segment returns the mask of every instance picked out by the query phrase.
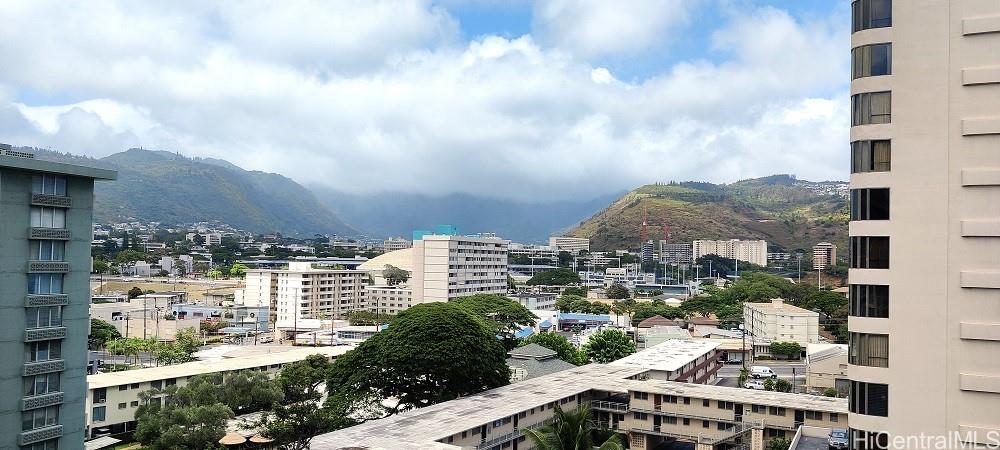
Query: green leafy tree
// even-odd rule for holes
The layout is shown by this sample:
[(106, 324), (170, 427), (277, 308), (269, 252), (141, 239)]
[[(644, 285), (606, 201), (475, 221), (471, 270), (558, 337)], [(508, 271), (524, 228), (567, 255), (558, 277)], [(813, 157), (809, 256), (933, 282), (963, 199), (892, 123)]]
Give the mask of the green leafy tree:
[(825, 315), (829, 318), (842, 319), (847, 317), (847, 311), (849, 302), (847, 297), (841, 294), (835, 292), (823, 290), (818, 290), (806, 299), (805, 304), (800, 306), (813, 310), (817, 310)]
[(562, 286), (580, 283), (580, 279), (578, 274), (570, 269), (566, 268), (559, 268), (557, 269), (541, 272), (530, 278), (526, 283), (528, 285)]
[(605, 292), (608, 299), (626, 299), (631, 298), (631, 294), (629, 290), (625, 287), (617, 283), (614, 283), (608, 287)]
[(588, 291), (588, 288), (584, 286), (574, 286), (570, 287), (566, 287), (562, 292), (562, 295), (572, 295), (581, 297), (586, 299)]
[(410, 277), (410, 273), (403, 269), (387, 264), (382, 271), (382, 275), (386, 280), (387, 283), (391, 286), (397, 285), (401, 283), (405, 283)]
[(764, 390), (769, 391), (773, 391), (775, 388), (775, 380), (772, 378), (768, 378), (764, 381), (763, 386), (764, 386)]
[(506, 350), (514, 349), (517, 343), (514, 335), (521, 327), (534, 324), (538, 318), (520, 303), (503, 296), (487, 294), (476, 294), (476, 295), (453, 298), (448, 302), (463, 308), (484, 320), (501, 339)]
[(738, 379), (738, 385), (739, 387), (743, 387), (749, 377), (749, 370), (745, 367), (740, 369), (740, 373)]
[(322, 396), (321, 385), (331, 376), (333, 365), (329, 358), (320, 354), (308, 356), (305, 360), (286, 365), (278, 375), (277, 380), (285, 395), (286, 404), (277, 405), (271, 413), (264, 413), (256, 426), (261, 429), (263, 435), (276, 441), (283, 450), (304, 450), (309, 448), (309, 443), (314, 436), (351, 425), (351, 421), (338, 411), (320, 404)]
[(605, 329), (594, 333), (589, 338), (583, 350), (589, 360), (599, 363), (605, 364), (635, 353), (636, 349), (635, 342), (623, 332), (616, 329)]
[[(595, 446), (594, 436), (598, 430), (591, 419), (588, 406), (566, 412), (556, 404), (552, 423), (539, 428), (522, 430), (526, 434), (538, 450), (593, 450)], [(601, 443), (598, 450), (622, 450), (623, 448), (618, 436), (614, 433), (611, 437)]]
[(205, 275), (210, 278), (215, 279), (221, 278), (223, 274), (222, 270), (217, 269), (213, 269), (208, 271)]
[(585, 357), (563, 336), (559, 334), (550, 332), (543, 332), (534, 334), (521, 341), (520, 346), (531, 344), (536, 344), (554, 351), (557, 353), (557, 357), (562, 360), (576, 365), (580, 365), (584, 363)]
[[(330, 394), (327, 404), (354, 417), (373, 418), (446, 401), (508, 384), (510, 376), (504, 348), (497, 339), (493, 327), (461, 306), (450, 302), (415, 305), (400, 313), (386, 330), (378, 333), (337, 359), (334, 363), (328, 386)], [(382, 402), (391, 398), (397, 401), (393, 406), (386, 406)]]
[(839, 396), (839, 392), (834, 388), (826, 388), (823, 392), (824, 396), (829, 397), (837, 397)]
[(237, 278), (243, 278), (245, 275), (248, 268), (247, 266), (241, 263), (235, 263), (230, 267), (229, 272), (230, 276)]
[(774, 390), (780, 392), (791, 392), (792, 388), (792, 384), (788, 381), (783, 379), (779, 379), (774, 382)]
[(791, 439), (785, 438), (773, 438), (768, 441), (766, 446), (766, 450), (788, 450), (792, 443)]
[(114, 326), (107, 322), (100, 319), (91, 319), (91, 325), (90, 334), (88, 337), (88, 348), (91, 350), (97, 350), (105, 347), (108, 342), (122, 337), (119, 331)]
[(390, 323), (395, 316), (392, 314), (384, 313), (380, 313), (377, 311), (353, 311), (346, 314), (350, 325), (372, 326)]
[(110, 265), (106, 261), (98, 259), (94, 261), (93, 268), (93, 273), (104, 274), (108, 273), (110, 269)]
[(573, 256), (570, 252), (566, 251), (560, 251), (557, 256), (558, 260), (558, 265), (563, 268), (568, 268), (573, 261)]
[(143, 290), (136, 286), (131, 288), (128, 292), (128, 297), (129, 299), (133, 299), (138, 297), (144, 294)]

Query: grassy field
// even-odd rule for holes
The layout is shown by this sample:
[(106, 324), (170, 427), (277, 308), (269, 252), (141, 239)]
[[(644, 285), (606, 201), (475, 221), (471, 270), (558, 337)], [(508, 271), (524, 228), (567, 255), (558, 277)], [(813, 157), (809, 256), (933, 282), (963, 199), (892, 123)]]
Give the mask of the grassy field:
[(219, 294), (226, 295), (231, 294), (238, 288), (230, 284), (217, 284), (213, 285), (200, 283), (184, 283), (148, 282), (140, 280), (126, 282), (115, 280), (104, 282), (103, 289), (99, 282), (91, 282), (92, 293), (96, 295), (105, 295), (124, 294), (134, 287), (138, 287), (144, 291), (151, 290), (156, 292), (169, 291), (182, 291), (187, 292), (190, 299), (201, 299), (207, 294)]

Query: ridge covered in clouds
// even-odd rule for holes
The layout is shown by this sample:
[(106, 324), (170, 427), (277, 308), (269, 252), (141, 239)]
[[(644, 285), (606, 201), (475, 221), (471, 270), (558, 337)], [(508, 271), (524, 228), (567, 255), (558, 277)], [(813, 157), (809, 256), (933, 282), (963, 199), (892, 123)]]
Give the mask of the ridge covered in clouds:
[[(532, 33), (510, 38), (489, 34), (463, 39), (461, 17), (444, 5), (427, 1), (357, 0), (338, 2), (91, 2), (69, 6), (60, 2), (1, 2), (0, 15), (7, 19), (0, 36), (0, 141), (101, 157), (131, 147), (161, 148), (193, 156), (224, 158), (246, 168), (281, 173), (301, 182), (354, 193), (397, 191), (426, 195), (465, 194), (519, 200), (589, 198), (658, 180), (687, 179), (723, 182), (782, 171), (810, 179), (846, 178), (848, 29), (840, 8), (830, 19), (802, 19), (782, 9), (759, 5), (735, 5), (728, 1), (661, 2), (669, 7), (641, 8), (643, 1), (606, 13), (606, 2), (538, 2), (533, 6)], [(655, 37), (694, 28), (691, 17), (703, 8), (730, 8), (704, 39), (706, 57), (672, 60), (657, 73), (641, 78), (618, 76), (601, 63), (611, 53), (641, 59), (669, 57), (658, 52)]]

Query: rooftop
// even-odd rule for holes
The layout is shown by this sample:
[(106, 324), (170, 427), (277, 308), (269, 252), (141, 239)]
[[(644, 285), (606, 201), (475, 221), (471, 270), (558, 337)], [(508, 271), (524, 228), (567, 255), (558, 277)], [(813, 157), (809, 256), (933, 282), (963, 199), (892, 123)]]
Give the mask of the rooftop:
[(553, 357), (557, 355), (555, 351), (534, 343), (533, 343), (517, 348), (508, 352), (508, 355), (514, 358), (522, 358), (543, 359)]
[(337, 346), (339, 347), (296, 348), (278, 352), (226, 359), (205, 361), (198, 361), (173, 365), (91, 375), (87, 376), (88, 389), (104, 388), (128, 384), (154, 381), (172, 378), (188, 377), (196, 375), (227, 371), (232, 371), (277, 364), (285, 364), (303, 360), (308, 356), (314, 354), (321, 354), (331, 357), (339, 356), (354, 348), (349, 346)]
[(383, 419), (371, 421), (316, 437), (310, 442), (313, 449), (334, 449), (346, 446), (356, 446), (389, 449), (457, 449), (458, 447), (443, 444), (433, 447), (433, 442), (492, 421), (593, 389), (613, 390), (618, 391), (617, 383), (624, 378), (636, 375), (645, 370), (637, 368), (591, 364), (519, 382), (474, 395), (409, 411)]
[(666, 395), (683, 396), (720, 401), (728, 401), (738, 403), (782, 407), (790, 409), (796, 409), (833, 412), (847, 414), (848, 410), (847, 399), (804, 394), (789, 393), (710, 385), (654, 380), (632, 380), (625, 379), (616, 381), (621, 388), (626, 388), (630, 391), (638, 391)]
[(813, 315), (818, 316), (818, 313), (813, 311), (795, 306), (785, 302), (785, 300), (779, 298), (777, 299), (773, 299), (767, 303), (745, 303), (746, 306), (766, 314), (800, 315)]
[(671, 339), (664, 342), (610, 363), (614, 366), (628, 366), (660, 371), (675, 371), (716, 349), (721, 344), (713, 341), (700, 341), (680, 339)]
[(32, 171), (56, 173), (95, 179), (108, 180), (117, 180), (117, 172), (110, 170), (92, 167), (35, 159), (33, 157), (13, 156), (17, 153), (4, 144), (6, 146), (4, 151), (0, 155), (0, 167), (5, 167)]

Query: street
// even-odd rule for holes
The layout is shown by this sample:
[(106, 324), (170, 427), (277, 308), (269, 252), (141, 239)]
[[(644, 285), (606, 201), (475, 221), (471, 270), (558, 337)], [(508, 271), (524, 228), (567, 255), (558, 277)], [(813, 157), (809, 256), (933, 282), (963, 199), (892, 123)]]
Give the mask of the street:
[[(754, 363), (747, 363), (747, 369), (753, 365), (770, 367), (778, 376), (779, 378), (791, 381), (796, 385), (801, 385), (805, 383), (805, 365), (800, 361), (758, 361)], [(742, 364), (726, 364), (719, 370), (717, 375), (719, 379), (717, 385), (722, 386), (736, 387)]]

